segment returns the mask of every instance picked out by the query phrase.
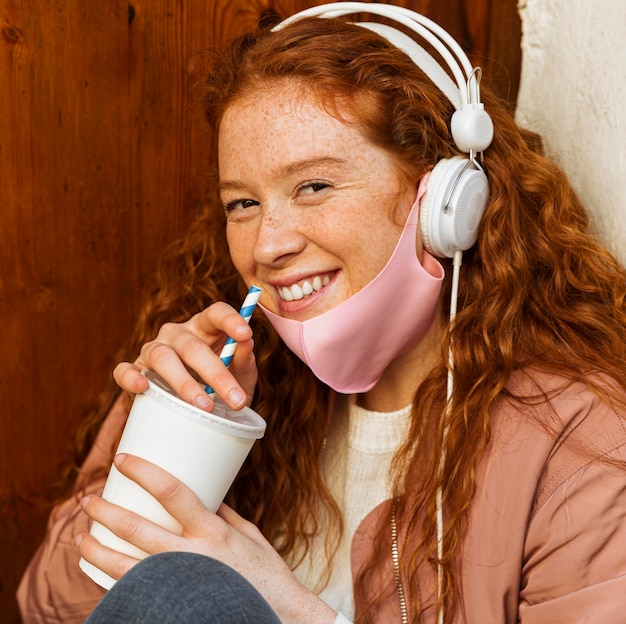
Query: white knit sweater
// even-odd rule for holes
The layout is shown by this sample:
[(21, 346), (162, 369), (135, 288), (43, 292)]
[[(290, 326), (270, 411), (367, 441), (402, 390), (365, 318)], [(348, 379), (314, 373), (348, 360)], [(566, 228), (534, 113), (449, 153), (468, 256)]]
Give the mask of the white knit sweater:
[(308, 556), (295, 571), (295, 575), (306, 586), (314, 591), (333, 608), (349, 617), (354, 618), (352, 576), (350, 562), (350, 547), (353, 535), (361, 522), (372, 509), (391, 496), (388, 480), (390, 463), (408, 428), (411, 406), (389, 413), (372, 412), (359, 407), (351, 400), (346, 413), (336, 415), (328, 435), (325, 451), (322, 456), (322, 473), (342, 513), (344, 529), (339, 546), (333, 560), (328, 584), (320, 591), (320, 584), (327, 578), (328, 566), (325, 550), (326, 533), (317, 536), (313, 543)]

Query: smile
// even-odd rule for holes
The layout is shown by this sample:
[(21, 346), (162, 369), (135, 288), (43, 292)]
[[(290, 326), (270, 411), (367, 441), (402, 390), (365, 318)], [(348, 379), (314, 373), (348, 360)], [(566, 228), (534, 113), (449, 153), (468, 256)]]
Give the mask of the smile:
[(280, 298), (285, 301), (295, 301), (300, 300), (320, 290), (330, 282), (331, 277), (327, 274), (325, 275), (317, 275), (313, 278), (288, 286), (278, 287), (277, 290)]

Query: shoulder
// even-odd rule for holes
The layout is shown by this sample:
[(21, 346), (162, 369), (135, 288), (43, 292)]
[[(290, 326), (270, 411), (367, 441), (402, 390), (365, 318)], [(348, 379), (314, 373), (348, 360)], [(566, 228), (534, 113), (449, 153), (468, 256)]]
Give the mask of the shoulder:
[[(491, 440), (477, 469), (476, 488), (464, 550), (464, 569), (463, 582), (467, 610), (485, 615), (485, 604), (492, 605), (493, 621), (501, 621), (504, 616), (497, 609), (504, 608), (512, 619), (519, 609), (518, 591), (525, 609), (543, 604), (552, 616), (541, 621), (569, 621), (563, 611), (584, 593), (585, 588), (597, 584), (605, 584), (626, 573), (621, 544), (626, 543), (626, 437), (623, 394), (611, 380), (597, 380), (588, 384), (533, 371), (515, 373), (505, 393), (493, 404)], [(500, 603), (495, 596), (507, 597)]]
[(520, 610), (531, 620), (535, 617), (545, 617), (544, 621), (564, 621), (583, 606), (588, 614), (594, 614), (594, 621), (613, 622), (622, 621), (614, 616), (617, 608), (622, 614), (626, 599), (622, 598), (626, 579), (626, 560), (623, 555), (623, 545), (626, 541), (626, 434), (623, 392), (610, 380), (595, 378), (588, 383), (569, 383), (556, 388), (549, 400), (549, 408), (543, 407), (551, 433), (551, 439), (540, 471), (532, 503), (524, 546)]
[(570, 380), (561, 376), (528, 370), (518, 372), (512, 377), (506, 392), (495, 406), (492, 422), (495, 443), (514, 440), (530, 442), (540, 453), (530, 453), (528, 459), (534, 456), (537, 461), (537, 486), (533, 508), (534, 514), (564, 482), (594, 463), (623, 463), (626, 452), (626, 396), (614, 381), (600, 377), (590, 378), (589, 383)]
[[(609, 496), (615, 491), (601, 477), (609, 469), (626, 484), (626, 432), (623, 412), (616, 407), (622, 399), (608, 380), (605, 387), (615, 393), (615, 406), (588, 385), (534, 371), (525, 371), (514, 374), (507, 389), (492, 406), (490, 441), (476, 471), (476, 488), (470, 516), (470, 543), (477, 542), (472, 556), (484, 565), (496, 565), (498, 561), (522, 559), (529, 527), (534, 526), (541, 534), (544, 521), (550, 523), (549, 514), (541, 511), (547, 502), (558, 507), (560, 502), (584, 506), (591, 491), (609, 487)], [(580, 488), (583, 475), (587, 485)]]

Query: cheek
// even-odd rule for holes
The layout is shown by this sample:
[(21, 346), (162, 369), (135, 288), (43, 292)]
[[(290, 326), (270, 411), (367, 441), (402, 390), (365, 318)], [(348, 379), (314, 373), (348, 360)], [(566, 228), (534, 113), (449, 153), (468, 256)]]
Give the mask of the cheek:
[(243, 231), (239, 228), (227, 225), (226, 230), (226, 235), (231, 259), (238, 273), (243, 277), (248, 274), (253, 270), (254, 262), (253, 257), (254, 241)]
[(359, 241), (358, 245), (364, 256), (362, 260), (364, 266), (371, 270), (378, 272), (383, 268), (391, 256), (397, 244), (403, 229), (403, 227), (390, 223), (387, 219), (378, 224), (374, 224), (368, 227), (364, 223), (359, 233), (355, 233), (352, 240)]
[(353, 228), (349, 235), (340, 240), (335, 240), (332, 248), (345, 263), (347, 270), (346, 276), (349, 280), (350, 286), (354, 293), (357, 292), (371, 282), (382, 270), (391, 256), (396, 246), (401, 233), (401, 228), (390, 226), (388, 222), (381, 227), (363, 225)]

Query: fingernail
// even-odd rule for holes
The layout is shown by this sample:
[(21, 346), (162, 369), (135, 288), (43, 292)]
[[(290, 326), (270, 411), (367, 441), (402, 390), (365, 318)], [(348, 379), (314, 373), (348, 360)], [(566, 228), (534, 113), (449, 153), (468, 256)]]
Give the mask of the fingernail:
[(92, 498), (91, 494), (87, 496), (84, 496), (80, 501), (80, 505), (82, 509), (85, 509), (89, 503)]
[(233, 406), (238, 406), (246, 402), (246, 397), (244, 393), (237, 389), (232, 389), (228, 394), (228, 403)]
[(125, 460), (126, 458), (126, 454), (122, 453), (120, 453), (115, 456), (114, 461), (116, 466), (120, 466)]
[(81, 534), (77, 534), (79, 535), (76, 535), (73, 542), (75, 547), (78, 548), (83, 540), (83, 535)]
[(237, 335), (241, 337), (251, 333), (251, 329), (248, 323), (247, 323), (240, 325), (237, 330)]
[(197, 396), (194, 400), (194, 405), (199, 408), (204, 410), (208, 410), (212, 405), (211, 399), (209, 398), (207, 394), (202, 394)]

